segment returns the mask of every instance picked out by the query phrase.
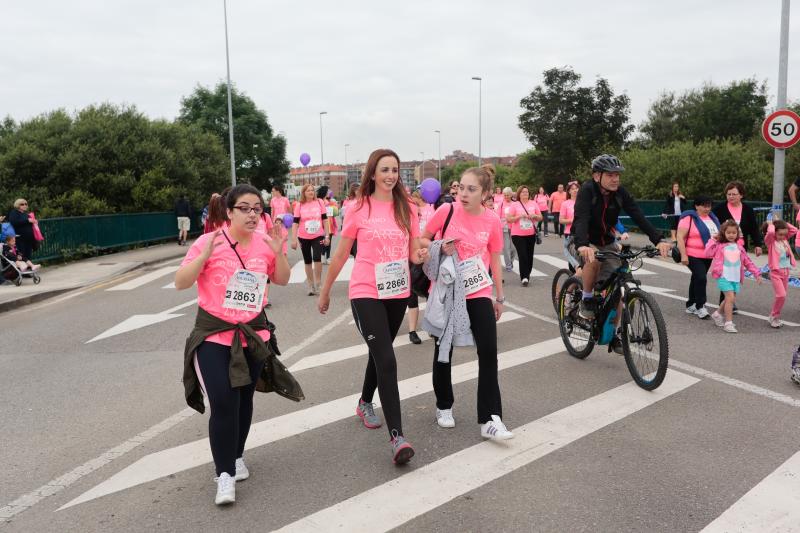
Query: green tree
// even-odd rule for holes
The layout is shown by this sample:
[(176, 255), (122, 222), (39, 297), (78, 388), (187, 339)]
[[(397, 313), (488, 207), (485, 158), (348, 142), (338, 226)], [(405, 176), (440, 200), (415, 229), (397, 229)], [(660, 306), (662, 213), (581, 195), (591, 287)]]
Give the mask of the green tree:
[[(248, 182), (261, 189), (270, 189), (273, 184), (283, 184), (287, 179), (290, 168), (286, 155), (286, 141), (284, 137), (274, 135), (265, 113), (258, 109), (251, 98), (232, 87), (231, 92), (234, 132), (235, 162), (237, 179), (242, 182)], [(225, 147), (226, 153), (230, 154), (227, 112), (227, 84), (220, 82), (213, 90), (199, 85), (190, 96), (183, 98), (178, 120), (182, 123), (195, 125), (217, 136)]]
[(767, 200), (771, 197), (772, 181), (772, 164), (764, 158), (763, 149), (754, 142), (743, 145), (731, 140), (708, 140), (697, 143), (685, 141), (647, 148), (637, 147), (627, 150), (620, 155), (626, 168), (623, 185), (638, 198), (660, 199), (666, 196), (673, 181), (678, 181), (689, 199), (701, 194), (708, 195), (719, 201), (723, 200), (723, 191), (725, 183), (735, 180), (745, 183), (748, 200)]
[(767, 104), (766, 85), (753, 79), (732, 82), (723, 87), (706, 84), (700, 89), (692, 89), (679, 96), (672, 92), (665, 92), (650, 106), (647, 119), (640, 127), (645, 145), (652, 146), (664, 145), (674, 141), (685, 141), (700, 142), (707, 139), (729, 139), (743, 143), (758, 135), (759, 128), (765, 116), (765, 109)]
[(530, 157), (535, 178), (549, 190), (570, 177), (574, 176), (582, 164), (604, 151), (620, 151), (634, 128), (628, 124), (630, 101), (626, 95), (615, 95), (608, 81), (599, 77), (593, 87), (579, 87), (581, 77), (569, 67), (545, 70), (543, 83), (520, 101), (524, 112), (519, 116), (519, 126), (536, 150)]

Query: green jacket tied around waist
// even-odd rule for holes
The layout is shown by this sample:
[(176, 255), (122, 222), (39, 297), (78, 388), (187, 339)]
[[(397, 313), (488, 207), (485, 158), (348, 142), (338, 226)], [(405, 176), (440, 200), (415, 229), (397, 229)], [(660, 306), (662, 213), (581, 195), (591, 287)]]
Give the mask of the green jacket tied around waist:
[(195, 353), (200, 344), (210, 335), (226, 331), (235, 330), (231, 347), (231, 359), (229, 369), (229, 378), (232, 387), (239, 387), (251, 384), (248, 364), (243, 349), (239, 332), (244, 335), (251, 354), (258, 363), (265, 362), (256, 385), (256, 390), (260, 392), (274, 392), (293, 401), (299, 401), (305, 398), (300, 385), (279, 360), (271, 346), (260, 337), (256, 331), (268, 329), (267, 317), (262, 313), (248, 323), (229, 323), (212, 315), (199, 306), (194, 328), (187, 339), (184, 355), (184, 365), (183, 380), (186, 401), (189, 406), (201, 413), (205, 411), (203, 396), (193, 362)]

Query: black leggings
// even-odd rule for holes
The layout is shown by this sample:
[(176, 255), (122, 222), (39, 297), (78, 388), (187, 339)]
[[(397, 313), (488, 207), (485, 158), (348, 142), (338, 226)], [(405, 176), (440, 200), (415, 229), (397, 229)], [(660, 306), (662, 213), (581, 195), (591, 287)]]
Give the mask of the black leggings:
[(517, 251), (519, 266), (520, 281), (529, 277), (532, 270), (534, 251), (536, 242), (534, 234), (529, 236), (512, 236), (512, 241)]
[(242, 387), (232, 388), (229, 381), (230, 347), (210, 342), (203, 342), (197, 349), (196, 356), (204, 389), (210, 405), (209, 438), (217, 475), (226, 472), (231, 476), (235, 476), (235, 460), (242, 456), (252, 420), (254, 391), (257, 379), (263, 365), (257, 363), (251, 356), (248, 349), (244, 349), (249, 367), (252, 384)]
[(301, 246), (301, 250), (303, 258), (305, 264), (312, 264), (312, 253), (313, 255), (313, 262), (321, 262), (321, 258), (323, 247), (323, 237), (316, 237), (311, 239), (298, 238)]
[(392, 344), (403, 321), (408, 298), (382, 300), (370, 298), (357, 298), (350, 301), (356, 325), (360, 333), (367, 343), (369, 350), (369, 358), (365, 374), (362, 392), (362, 401), (371, 402), (376, 388), (378, 389), (384, 415), (390, 436), (395, 429), (399, 435), (403, 434), (402, 428), (399, 393), (397, 379), (397, 369), (396, 360)]
[(688, 266), (691, 272), (691, 277), (689, 287), (688, 299), (686, 303), (687, 308), (694, 305), (699, 309), (705, 305), (707, 300), (706, 296), (707, 278), (707, 273), (713, 260), (709, 258), (699, 258), (688, 256)]
[[(490, 420), (492, 415), (496, 415), (502, 418), (502, 405), (498, 379), (497, 342), (496, 323), (492, 301), (488, 298), (482, 297), (465, 300), (477, 351), (479, 368), (477, 398), (477, 409), (478, 423), (482, 424)], [(438, 338), (435, 343), (433, 362), (433, 385), (436, 396), (436, 404), (438, 409), (451, 409), (454, 402), (451, 374), (452, 348), (448, 358), (451, 362), (443, 363), (438, 362), (439, 350)]]

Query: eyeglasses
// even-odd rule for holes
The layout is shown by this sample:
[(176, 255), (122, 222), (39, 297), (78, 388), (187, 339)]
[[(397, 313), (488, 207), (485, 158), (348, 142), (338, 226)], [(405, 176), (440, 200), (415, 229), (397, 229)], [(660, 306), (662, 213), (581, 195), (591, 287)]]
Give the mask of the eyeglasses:
[(253, 212), (257, 215), (259, 215), (263, 212), (263, 208), (260, 206), (253, 207), (249, 206), (234, 206), (233, 209), (237, 209), (243, 214), (247, 215)]
[(22, 206), (27, 206), (28, 204), (27, 202), (23, 202), (18, 205)]

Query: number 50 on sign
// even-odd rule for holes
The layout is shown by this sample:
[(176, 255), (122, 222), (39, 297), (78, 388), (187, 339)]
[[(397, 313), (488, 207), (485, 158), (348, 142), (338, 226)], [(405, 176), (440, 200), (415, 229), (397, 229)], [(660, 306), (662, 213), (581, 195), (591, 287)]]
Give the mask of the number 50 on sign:
[(762, 125), (762, 135), (768, 144), (776, 148), (783, 149), (791, 147), (800, 140), (800, 116), (790, 110), (785, 109), (774, 112), (767, 117)]

